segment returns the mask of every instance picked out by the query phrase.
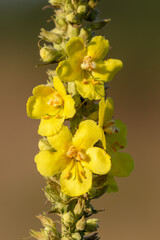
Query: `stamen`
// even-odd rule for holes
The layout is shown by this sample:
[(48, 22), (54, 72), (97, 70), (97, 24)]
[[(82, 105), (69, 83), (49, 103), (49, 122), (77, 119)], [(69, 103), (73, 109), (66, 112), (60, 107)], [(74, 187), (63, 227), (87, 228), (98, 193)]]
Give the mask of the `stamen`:
[(48, 102), (46, 103), (49, 105), (55, 107), (61, 107), (59, 106), (63, 105), (63, 101), (61, 97), (58, 92), (56, 92), (53, 94), (52, 95)]
[(78, 161), (84, 160), (85, 159), (85, 155), (81, 152), (78, 152), (76, 158)]
[(73, 159), (72, 162), (70, 164), (66, 174), (64, 178), (64, 179), (68, 179), (69, 178), (71, 174), (70, 173), (72, 169), (73, 168), (75, 163)]
[(71, 158), (75, 158), (76, 156), (76, 150), (74, 146), (70, 146), (66, 154), (67, 156), (67, 157)]
[(101, 82), (97, 81), (94, 81), (96, 80), (92, 79), (92, 84), (95, 85), (99, 84)]
[(92, 58), (90, 56), (86, 56), (87, 57), (84, 57), (82, 65), (81, 63), (81, 68), (85, 70), (91, 71), (96, 68), (96, 64), (93, 60), (92, 62)]
[(50, 116), (43, 116), (42, 119), (50, 119)]

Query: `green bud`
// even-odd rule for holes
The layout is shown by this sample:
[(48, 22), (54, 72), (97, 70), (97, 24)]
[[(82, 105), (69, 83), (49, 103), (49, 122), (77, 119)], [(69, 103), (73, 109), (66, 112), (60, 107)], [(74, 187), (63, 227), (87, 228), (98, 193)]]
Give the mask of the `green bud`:
[(48, 239), (43, 231), (39, 232), (31, 229), (30, 231), (30, 235), (34, 238), (38, 240), (47, 240)]
[(75, 240), (81, 240), (82, 238), (80, 234), (80, 233), (77, 232), (77, 233), (72, 234), (72, 239)]
[(49, 227), (53, 229), (56, 229), (55, 223), (51, 220), (53, 219), (47, 217), (43, 215), (40, 215), (36, 217), (41, 221), (41, 222), (44, 228), (45, 227)]
[(79, 5), (77, 9), (77, 13), (81, 15), (87, 14), (88, 10), (88, 8), (87, 4), (82, 4), (80, 5)]
[(69, 94), (71, 94), (73, 96), (77, 94), (77, 92), (76, 87), (74, 82), (68, 82), (68, 90)]
[(70, 0), (67, 0), (64, 6), (64, 9), (66, 13), (69, 13), (74, 11), (74, 7)]
[(85, 227), (86, 221), (85, 222), (85, 218), (83, 215), (82, 217), (76, 224), (76, 229), (79, 231), (83, 231)]
[(96, 231), (99, 226), (98, 225), (98, 219), (94, 218), (90, 219), (89, 218), (86, 222), (85, 229), (86, 232), (92, 232)]
[(94, 22), (89, 26), (93, 29), (91, 30), (98, 30), (102, 28), (108, 23), (112, 20), (110, 19), (103, 19), (105, 20), (97, 21)]
[(57, 9), (56, 14), (56, 18), (54, 20), (55, 24), (57, 28), (61, 28), (60, 29), (65, 31), (67, 28), (67, 23), (65, 19), (65, 13), (60, 10), (58, 11)]
[(65, 226), (69, 226), (68, 227), (73, 225), (75, 220), (73, 213), (70, 211), (68, 212), (64, 214), (63, 213), (62, 220)]
[(66, 15), (66, 19), (69, 23), (74, 24), (80, 24), (80, 20), (79, 15), (74, 13), (75, 12), (72, 12)]
[(54, 47), (50, 46), (45, 46), (41, 48), (40, 51), (40, 56), (43, 62), (49, 63), (50, 62), (57, 60), (57, 58), (59, 55), (59, 51), (57, 51)]
[(61, 238), (61, 240), (69, 240), (69, 238), (64, 236), (64, 237)]
[(67, 36), (70, 38), (74, 37), (79, 36), (79, 33), (80, 29), (71, 25), (71, 24), (68, 25)]
[(42, 28), (41, 30), (40, 37), (41, 38), (46, 41), (50, 42), (54, 42), (58, 44), (60, 44), (62, 41), (62, 37), (58, 34), (55, 33), (51, 31), (46, 31), (46, 30)]
[(51, 5), (56, 6), (60, 6), (62, 4), (62, 0), (50, 0), (48, 1)]
[(91, 39), (91, 35), (92, 37), (91, 33), (92, 35), (91, 29), (87, 28), (81, 28), (80, 33), (80, 35), (79, 36), (83, 38), (85, 42), (89, 42)]
[(42, 138), (44, 139), (40, 139), (38, 145), (39, 149), (42, 151), (43, 151), (47, 150), (52, 151), (53, 149), (46, 138)]
[(78, 199), (78, 201), (74, 209), (74, 214), (77, 215), (81, 215), (84, 209), (84, 200), (82, 199)]
[(92, 8), (94, 8), (100, 0), (89, 0), (88, 5)]

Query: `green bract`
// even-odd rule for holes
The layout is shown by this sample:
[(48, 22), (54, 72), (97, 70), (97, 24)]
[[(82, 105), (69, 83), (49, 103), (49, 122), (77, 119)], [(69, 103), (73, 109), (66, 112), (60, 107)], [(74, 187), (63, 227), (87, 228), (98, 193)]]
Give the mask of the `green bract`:
[(61, 130), (64, 120), (73, 117), (75, 113), (75, 109), (74, 106), (75, 102), (71, 96), (66, 94), (66, 91), (61, 81), (56, 77), (53, 79), (54, 87), (54, 88), (44, 85), (40, 85), (34, 88), (33, 91), (33, 96), (30, 97), (27, 102), (27, 113), (30, 118), (37, 119), (41, 119), (41, 122), (39, 128), (38, 133), (43, 136), (51, 136), (57, 133)]
[(84, 98), (88, 98), (91, 100), (96, 99), (100, 99), (104, 97), (104, 82), (109, 82), (122, 67), (123, 65), (121, 61), (117, 59), (113, 59), (103, 60), (108, 52), (109, 48), (109, 42), (104, 37), (100, 36), (95, 36), (90, 42), (86, 48), (82, 38), (78, 37), (74, 37), (70, 39), (66, 45), (66, 51), (69, 59), (60, 62), (56, 70), (58, 76), (62, 81), (66, 82), (70, 82), (74, 81), (76, 85), (78, 91), (80, 95)]

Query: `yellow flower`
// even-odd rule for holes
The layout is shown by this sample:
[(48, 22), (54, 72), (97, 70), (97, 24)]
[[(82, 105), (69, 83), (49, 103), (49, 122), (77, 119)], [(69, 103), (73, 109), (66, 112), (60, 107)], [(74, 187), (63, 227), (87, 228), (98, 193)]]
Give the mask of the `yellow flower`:
[(121, 177), (125, 177), (129, 175), (133, 169), (134, 167), (134, 162), (131, 156), (128, 153), (120, 152), (117, 151), (124, 149), (127, 144), (127, 138), (126, 140), (127, 130), (126, 125), (120, 120), (113, 120), (112, 118), (114, 110), (114, 106), (112, 98), (108, 97), (110, 98), (107, 98), (106, 103), (104, 97), (99, 103), (99, 124), (101, 131), (101, 138), (104, 149), (109, 153), (111, 157), (112, 167), (110, 173), (112, 176)]
[(97, 36), (92, 39), (87, 47), (85, 47), (83, 39), (79, 37), (74, 37), (69, 40), (66, 46), (66, 51), (69, 58), (59, 63), (59, 64), (56, 70), (57, 74), (62, 81), (69, 82), (75, 81), (76, 86), (78, 91), (82, 97), (87, 98), (91, 100), (96, 99), (101, 99), (104, 95), (104, 82), (109, 82), (122, 67), (122, 62), (117, 59), (113, 59), (103, 60), (108, 52), (109, 48), (109, 42), (103, 36)]
[(126, 140), (127, 130), (126, 125), (120, 120), (114, 120), (112, 119), (114, 110), (114, 104), (112, 98), (108, 97), (106, 101), (105, 101), (104, 97), (99, 103), (99, 125), (101, 129), (102, 135), (102, 141), (104, 149), (106, 149), (107, 146), (107, 151), (110, 152), (116, 152), (116, 151), (124, 148), (127, 144), (127, 138)]
[(62, 130), (56, 135), (48, 138), (50, 144), (56, 151), (56, 152), (45, 150), (47, 151), (41, 151), (36, 155), (35, 160), (37, 167), (38, 171), (44, 176), (49, 177), (61, 172), (60, 180), (61, 184), (62, 192), (70, 196), (78, 196), (88, 192), (92, 185), (92, 172), (96, 174), (102, 175), (107, 173), (111, 170), (111, 165), (110, 156), (102, 149), (98, 147), (94, 147), (94, 145), (101, 137), (101, 132), (99, 126), (94, 121), (90, 120), (85, 121), (81, 122), (77, 131), (73, 137), (67, 126), (63, 126)]
[(66, 94), (66, 91), (62, 82), (56, 77), (55, 76), (53, 80), (54, 88), (50, 87), (51, 86), (40, 85), (34, 88), (33, 91), (33, 96), (30, 97), (27, 102), (27, 113), (30, 118), (37, 119), (41, 119), (40, 125), (39, 128), (38, 133), (43, 136), (51, 136), (57, 133), (62, 129), (63, 123), (65, 119), (73, 117), (76, 111), (75, 110), (74, 105), (75, 103), (71, 96)]

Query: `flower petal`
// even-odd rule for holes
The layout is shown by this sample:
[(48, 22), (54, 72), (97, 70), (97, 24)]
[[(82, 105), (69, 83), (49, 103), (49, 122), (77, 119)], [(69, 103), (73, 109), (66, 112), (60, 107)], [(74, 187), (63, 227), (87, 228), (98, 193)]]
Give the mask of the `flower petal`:
[(90, 80), (89, 82), (85, 84), (81, 81), (75, 81), (77, 89), (77, 90), (79, 93), (83, 98), (87, 98), (91, 100), (96, 99), (94, 100), (102, 99), (100, 98), (104, 97), (104, 85), (103, 83), (97, 84), (92, 84), (92, 83)]
[(49, 177), (54, 175), (60, 172), (65, 168), (67, 164), (67, 160), (62, 154), (58, 152), (42, 151), (35, 156), (35, 161), (37, 165), (37, 169), (40, 173), (42, 175), (46, 177)]
[(104, 150), (106, 150), (106, 137), (103, 129), (101, 128), (102, 135), (101, 139)]
[(39, 124), (38, 134), (40, 134), (42, 136), (52, 136), (58, 133), (61, 129), (63, 125), (64, 119), (64, 117), (59, 118), (53, 117), (49, 119), (41, 119), (40, 126)]
[(67, 42), (66, 47), (66, 51), (69, 57), (71, 57), (76, 54), (77, 56), (77, 53), (83, 51), (85, 49), (84, 44), (84, 40), (82, 38), (78, 37), (73, 37)]
[(76, 164), (75, 164), (70, 172), (70, 176), (71, 177), (67, 178), (66, 177), (68, 173), (68, 169), (65, 169), (62, 173), (60, 178), (61, 186), (61, 191), (70, 196), (79, 196), (87, 192), (88, 192), (92, 185), (92, 172), (88, 169), (83, 167), (84, 177), (80, 175), (78, 171), (81, 171), (78, 169), (77, 171), (76, 166)]
[(33, 95), (36, 96), (41, 96), (42, 97), (43, 96), (44, 97), (49, 95), (55, 92), (55, 90), (51, 87), (43, 85), (38, 85), (40, 86), (36, 86), (33, 90)]
[(81, 63), (78, 57), (70, 59), (69, 59), (62, 61), (59, 63), (57, 69), (56, 67), (56, 72), (58, 76), (62, 81), (67, 82), (71, 82), (81, 78), (81, 74), (82, 70), (80, 64), (81, 66)]
[(75, 115), (76, 111), (74, 105), (75, 105), (75, 101), (74, 100), (71, 96), (72, 95), (67, 95), (66, 97), (65, 95), (64, 102), (64, 109), (63, 114), (67, 120), (67, 118), (71, 118)]
[(106, 123), (111, 120), (112, 120), (113, 115), (114, 111), (114, 105), (113, 101), (111, 97), (109, 97), (106, 99), (105, 108), (104, 123), (105, 126), (105, 122)]
[(47, 104), (47, 96), (45, 97), (40, 97), (33, 96), (29, 97), (29, 98), (27, 102), (27, 115), (31, 118), (36, 119), (40, 119), (45, 116), (48, 115), (54, 115), (58, 113), (59, 111), (59, 109), (58, 108), (54, 108), (54, 107)]
[(72, 141), (74, 146), (80, 149), (84, 149), (85, 150), (93, 146), (101, 137), (101, 131), (98, 125), (92, 120), (85, 120), (80, 123), (79, 127), (74, 136)]
[(132, 158), (128, 153), (120, 152), (116, 152), (111, 155), (111, 159), (112, 165), (111, 172), (110, 172), (113, 176), (120, 177), (125, 177), (129, 176), (134, 167), (134, 162)]
[(54, 87), (61, 96), (63, 99), (66, 95), (66, 91), (64, 86), (60, 79), (58, 77), (54, 77), (53, 81)]
[(109, 46), (109, 41), (104, 38), (105, 37), (100, 36), (96, 36), (94, 37), (93, 37), (88, 46), (87, 51), (88, 49), (87, 54), (87, 56), (91, 56), (93, 60), (103, 60), (106, 55), (107, 55), (109, 48), (110, 44)]
[(70, 131), (67, 126), (63, 126), (62, 130), (56, 135), (51, 137), (48, 137), (48, 140), (50, 144), (55, 150), (59, 150), (59, 151), (61, 150), (65, 152), (66, 152), (66, 148), (67, 150), (71, 144), (72, 139), (72, 135)]
[(104, 122), (105, 108), (105, 100), (103, 97), (99, 103), (99, 126), (103, 128)]
[(101, 175), (105, 174), (109, 172), (111, 168), (111, 162), (110, 158), (111, 158), (104, 150), (98, 147), (94, 147), (87, 149), (86, 153), (89, 158), (89, 161), (84, 162), (84, 165), (92, 171), (93, 173)]
[(109, 59), (106, 61), (99, 61), (96, 63), (96, 67), (92, 72), (93, 77), (98, 81), (102, 80), (103, 81), (107, 82), (111, 81), (117, 72), (120, 71), (123, 65), (122, 61), (117, 59)]

